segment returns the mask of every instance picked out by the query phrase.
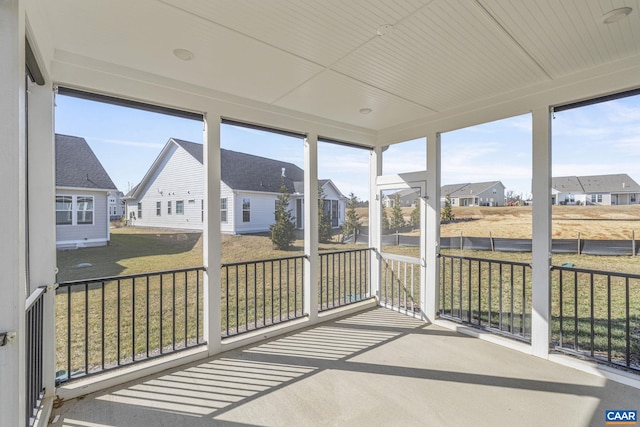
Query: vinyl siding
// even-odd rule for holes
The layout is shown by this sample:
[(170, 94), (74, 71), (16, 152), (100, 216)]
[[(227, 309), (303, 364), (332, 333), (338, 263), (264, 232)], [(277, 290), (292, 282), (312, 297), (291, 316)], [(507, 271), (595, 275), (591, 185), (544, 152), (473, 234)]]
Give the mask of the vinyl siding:
[[(144, 188), (139, 199), (135, 201), (128, 202), (128, 212), (136, 212), (136, 218), (131, 224), (138, 226), (202, 230), (203, 226), (202, 215), (202, 201), (204, 197), (203, 166), (194, 158), (182, 148), (174, 145), (168, 155), (149, 181), (148, 185)], [(184, 201), (184, 214), (177, 214), (177, 201)], [(137, 216), (137, 202), (142, 202), (142, 219)], [(159, 217), (156, 212), (156, 202), (160, 202), (161, 208)], [(170, 200), (172, 205), (172, 212), (170, 216), (167, 212), (167, 207)]]
[[(233, 214), (233, 210), (234, 206), (236, 206), (233, 194), (233, 190), (224, 182), (220, 184), (220, 198), (222, 199), (227, 198), (227, 222), (220, 222), (220, 231), (227, 234), (235, 234), (236, 232), (234, 228), (235, 222), (235, 215)], [(240, 219), (242, 222), (242, 215)]]
[[(238, 207), (234, 210), (235, 234), (259, 232), (264, 232), (268, 231), (270, 226), (275, 222), (274, 216), (275, 208), (275, 202), (277, 198), (277, 194), (269, 194), (253, 192), (238, 192), (234, 197), (234, 206)], [(243, 212), (242, 208), (243, 198), (249, 198), (251, 202), (250, 217), (251, 222), (243, 222)]]
[(73, 216), (76, 217), (75, 205), (76, 197), (81, 196), (93, 196), (94, 201), (93, 224), (65, 225), (56, 225), (56, 246), (60, 248), (73, 248), (78, 247), (101, 246), (106, 245), (109, 239), (108, 226), (108, 204), (107, 193), (104, 191), (77, 190), (67, 191), (60, 189), (56, 191), (56, 196), (72, 196), (74, 201)]

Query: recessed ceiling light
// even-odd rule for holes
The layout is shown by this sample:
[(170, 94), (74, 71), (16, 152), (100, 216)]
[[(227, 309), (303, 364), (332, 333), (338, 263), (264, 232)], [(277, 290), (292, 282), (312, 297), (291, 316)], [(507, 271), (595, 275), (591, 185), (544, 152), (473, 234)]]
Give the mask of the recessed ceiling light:
[(362, 114), (367, 115), (365, 114), (370, 114), (373, 110), (370, 108), (362, 108), (358, 111)]
[(388, 35), (392, 33), (394, 30), (394, 26), (390, 24), (385, 24), (378, 27), (376, 32), (377, 36), (383, 38)]
[(186, 49), (178, 48), (173, 50), (173, 54), (180, 59), (186, 61), (192, 60), (194, 56), (192, 52)]
[(610, 11), (605, 14), (601, 16), (601, 22), (605, 24), (610, 24), (618, 21), (628, 16), (632, 11), (632, 7), (621, 7), (623, 8), (618, 8)]

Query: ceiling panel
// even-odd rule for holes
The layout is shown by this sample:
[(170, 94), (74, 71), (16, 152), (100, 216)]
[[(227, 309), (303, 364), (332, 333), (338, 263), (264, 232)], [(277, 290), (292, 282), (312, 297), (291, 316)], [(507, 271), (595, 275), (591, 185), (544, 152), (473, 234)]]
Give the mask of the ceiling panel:
[[(516, 40), (556, 78), (598, 66), (605, 63), (640, 55), (640, 0), (615, 0), (603, 1), (581, 0), (538, 0), (534, 2), (506, 2), (502, 0), (480, 0), (486, 8)], [(634, 11), (626, 18), (616, 23), (606, 25), (601, 22), (601, 16), (611, 10), (629, 5)]]
[[(154, 1), (141, 1), (131, 2), (123, 0), (100, 1), (56, 0), (51, 8), (50, 20), (54, 23), (54, 36), (57, 49), (133, 68), (248, 98), (270, 103), (322, 70), (320, 66), (219, 26), (183, 13), (176, 13), (175, 9), (160, 5)], [(184, 48), (193, 52), (194, 59), (187, 62), (178, 59), (172, 54), (174, 48)]]
[[(433, 113), (429, 110), (395, 96), (376, 89), (335, 72), (328, 70), (303, 85), (277, 102), (276, 105), (311, 114), (318, 114), (327, 118), (377, 130), (399, 123), (425, 117)], [(369, 108), (373, 111), (368, 114), (360, 114), (361, 108)]]
[(226, 27), (324, 66), (328, 66), (358, 47), (366, 41), (376, 36), (376, 29), (383, 24), (394, 24), (415, 12), (432, 0), (397, 0), (393, 1), (377, 0), (299, 0), (253, 1), (240, 0), (228, 1), (194, 0), (158, 0)]
[(336, 70), (430, 108), (440, 111), (465, 103), (533, 84), (548, 79), (547, 75), (510, 39), (472, 2), (458, 2), (438, 1), (431, 4), (399, 25), (392, 34), (384, 38), (377, 38), (335, 65)]

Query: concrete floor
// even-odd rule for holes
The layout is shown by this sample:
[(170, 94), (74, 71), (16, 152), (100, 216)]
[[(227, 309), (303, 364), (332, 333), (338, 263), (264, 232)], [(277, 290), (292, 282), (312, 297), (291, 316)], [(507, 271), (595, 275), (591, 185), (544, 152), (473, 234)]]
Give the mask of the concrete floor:
[(396, 426), (604, 426), (606, 409), (640, 409), (640, 390), (499, 346), (418, 321), (385, 309), (374, 309), (210, 359), (66, 403), (53, 412), (60, 418), (50, 426), (90, 427), (121, 426)]

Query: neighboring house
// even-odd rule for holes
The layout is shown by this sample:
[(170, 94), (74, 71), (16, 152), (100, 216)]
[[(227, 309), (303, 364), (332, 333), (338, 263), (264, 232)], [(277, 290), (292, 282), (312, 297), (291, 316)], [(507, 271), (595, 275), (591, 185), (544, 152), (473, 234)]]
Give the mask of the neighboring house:
[(114, 220), (120, 220), (123, 215), (123, 200), (124, 194), (119, 191), (113, 191), (108, 194), (108, 207), (109, 219), (113, 221)]
[(56, 215), (56, 245), (58, 249), (74, 249), (82, 247), (103, 246), (110, 241), (108, 199), (110, 194), (117, 193), (117, 189), (109, 176), (87, 143), (84, 138), (55, 134), (56, 166), (56, 199), (55, 203)]
[(395, 193), (384, 195), (382, 199), (382, 204), (384, 207), (391, 208), (395, 205), (395, 201), (396, 195), (398, 196), (400, 207), (415, 207), (416, 200), (420, 195), (420, 190), (415, 188), (409, 188), (407, 189), (401, 190)]
[(444, 204), (447, 197), (449, 197), (452, 206), (505, 206), (505, 186), (499, 181), (489, 181), (491, 182), (469, 183), (455, 184), (445, 185), (441, 187), (441, 204)]
[[(171, 138), (142, 180), (125, 197), (127, 221), (131, 225), (203, 230), (204, 218), (204, 173), (202, 144)], [(284, 184), (290, 196), (289, 208), (294, 215), (296, 228), (304, 228), (303, 170), (294, 164), (233, 151), (221, 148), (221, 232), (231, 234), (266, 232), (274, 222), (275, 205), (281, 185)], [(330, 180), (319, 180), (319, 186), (322, 190), (324, 211), (328, 214), (333, 227), (340, 227), (344, 219), (347, 199)]]
[(628, 174), (610, 174), (608, 175), (576, 176), (556, 177), (552, 178), (552, 203), (556, 205), (628, 205), (640, 203), (640, 185), (633, 180)]

